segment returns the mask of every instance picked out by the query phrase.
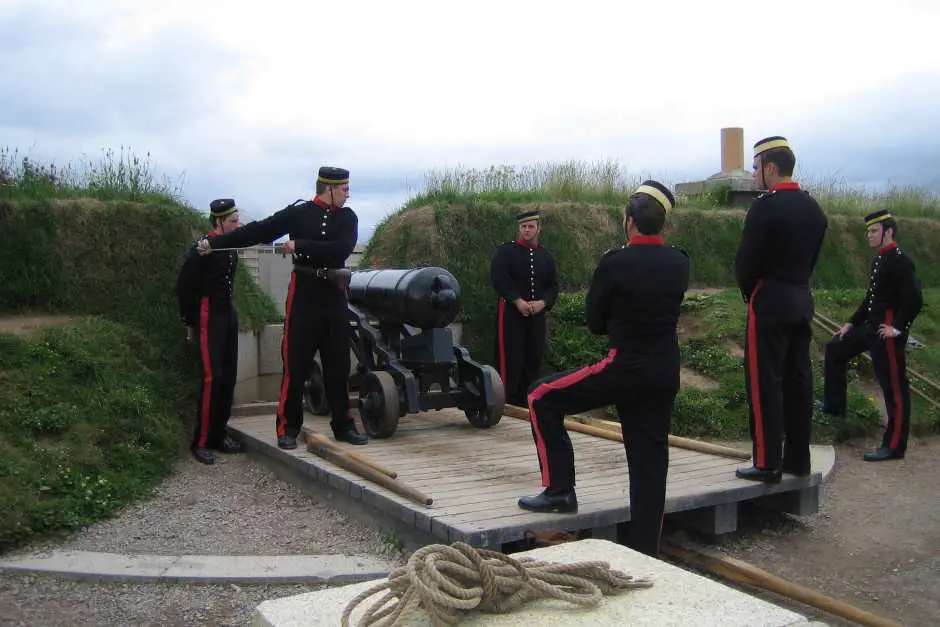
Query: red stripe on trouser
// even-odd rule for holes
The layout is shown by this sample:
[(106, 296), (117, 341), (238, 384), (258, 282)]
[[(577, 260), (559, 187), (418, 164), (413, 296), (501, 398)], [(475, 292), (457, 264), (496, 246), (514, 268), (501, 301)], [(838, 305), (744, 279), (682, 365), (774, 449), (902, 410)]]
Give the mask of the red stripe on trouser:
[(506, 367), (505, 335), (504, 326), (505, 318), (506, 300), (501, 297), (498, 302), (498, 350), (499, 372), (502, 381), (505, 385), (507, 376)]
[(590, 376), (598, 374), (612, 362), (617, 353), (617, 348), (612, 348), (608, 353), (607, 357), (601, 361), (584, 367), (560, 378), (538, 385), (528, 396), (528, 403), (530, 414), (530, 421), (533, 427), (540, 464), (543, 486), (547, 487), (551, 486), (551, 480), (548, 459), (547, 448), (539, 426), (534, 403), (550, 392), (562, 390), (575, 384)]
[(205, 297), (201, 301), (200, 316), (200, 348), (203, 365), (203, 379), (202, 402), (200, 410), (199, 435), (196, 447), (203, 448), (207, 447), (207, 442), (211, 408), (213, 375), (209, 346), (209, 299)]
[[(900, 444), (900, 440), (902, 432), (902, 423), (903, 411), (899, 369), (897, 361), (895, 338), (885, 337), (888, 360), (891, 385), (895, 408), (894, 415), (893, 430), (890, 444), (892, 449), (897, 448)], [(893, 310), (888, 309), (886, 315), (886, 323), (889, 327), (893, 327)]]
[(761, 400), (759, 377), (756, 319), (756, 315), (753, 304), (756, 295), (760, 287), (759, 282), (748, 300), (747, 323), (748, 364), (752, 411), (754, 415), (754, 442), (756, 450), (755, 459), (755, 467), (764, 468), (766, 463), (766, 453), (764, 437), (764, 425)]
[(285, 413), (285, 408), (289, 383), (289, 359), (288, 344), (291, 321), (292, 306), (295, 293), (295, 287), (296, 273), (292, 271), (287, 294), (285, 308), (285, 313), (284, 332), (282, 338), (282, 354), (283, 374), (277, 413), (277, 436), (281, 437), (285, 435), (286, 422)]

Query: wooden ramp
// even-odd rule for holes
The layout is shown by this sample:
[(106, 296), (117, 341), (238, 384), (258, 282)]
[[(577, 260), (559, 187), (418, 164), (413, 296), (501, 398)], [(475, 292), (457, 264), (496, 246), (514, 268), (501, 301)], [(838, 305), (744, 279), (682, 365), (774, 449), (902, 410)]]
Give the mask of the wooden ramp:
[[(384, 515), (433, 542), (463, 541), (477, 547), (500, 548), (503, 544), (523, 539), (528, 532), (592, 530), (594, 538), (616, 539), (616, 525), (630, 520), (628, 475), (623, 444), (570, 431), (575, 451), (579, 512), (575, 514), (538, 514), (521, 510), (516, 503), (521, 496), (538, 493), (542, 489), (534, 443), (527, 421), (506, 417), (490, 429), (473, 429), (461, 411), (447, 409), (402, 417), (397, 433), (389, 439), (371, 441), (365, 446), (335, 445), (366, 457), (398, 473), (397, 480), (423, 492), (434, 500), (431, 506), (418, 504), (307, 451), (302, 442), (292, 452), (276, 448), (275, 418), (268, 403), (253, 407), (242, 406), (228, 425), (243, 440), (249, 453), (263, 455), (291, 470), (297, 476), (341, 493), (376, 515)], [(671, 447), (666, 511), (690, 526), (715, 534), (733, 531), (737, 524), (737, 503), (754, 500), (765, 506), (797, 514), (813, 513), (818, 508), (818, 487), (834, 466), (834, 449), (829, 446), (813, 446), (813, 475), (804, 479), (785, 474), (782, 483), (773, 486), (737, 479), (733, 471), (749, 462)], [(306, 414), (304, 427), (331, 438), (328, 418)]]

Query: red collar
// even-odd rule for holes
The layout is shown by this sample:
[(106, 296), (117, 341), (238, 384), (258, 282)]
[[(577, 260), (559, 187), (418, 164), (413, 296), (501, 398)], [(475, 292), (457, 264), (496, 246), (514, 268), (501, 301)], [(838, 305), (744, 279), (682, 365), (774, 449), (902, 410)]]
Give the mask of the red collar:
[(218, 231), (219, 230), (214, 229), (211, 229), (207, 234), (208, 237), (212, 237), (217, 236), (222, 234)]
[(629, 245), (664, 245), (664, 237), (657, 235), (635, 235), (629, 239)]
[(878, 250), (878, 254), (882, 255), (895, 249), (898, 247), (897, 242), (893, 241)]
[(799, 182), (782, 182), (784, 183), (779, 183), (771, 188), (770, 192), (778, 191), (783, 190), (801, 190)]
[(312, 200), (313, 203), (322, 208), (324, 208), (332, 212), (340, 209), (340, 207), (336, 207), (328, 204), (322, 200), (319, 196), (315, 196)]
[(530, 245), (530, 244), (521, 239), (516, 239), (515, 243), (525, 248), (534, 249), (539, 248), (540, 244), (538, 243), (533, 244), (535, 245)]

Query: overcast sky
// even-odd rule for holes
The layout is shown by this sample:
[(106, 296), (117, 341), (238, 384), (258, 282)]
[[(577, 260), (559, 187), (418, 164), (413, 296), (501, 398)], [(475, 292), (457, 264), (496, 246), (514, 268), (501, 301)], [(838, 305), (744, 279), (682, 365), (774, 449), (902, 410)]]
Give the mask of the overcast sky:
[(747, 149), (764, 135), (786, 134), (797, 149), (800, 176), (870, 184), (912, 184), (940, 190), (940, 70), (940, 1), (823, 0), (771, 3), (658, 0), (652, 3), (584, 1), (553, 4), (552, 0), (394, 1), (369, 0), (230, 2), (166, 0), (117, 1), (2, 0), (0, 12), (0, 146), (58, 164), (128, 144), (139, 156), (149, 152), (158, 169), (182, 184), (186, 200), (203, 211), (212, 197), (235, 197), (250, 220), (266, 216), (294, 200), (312, 195), (316, 167), (335, 164), (352, 170), (352, 205), (359, 213), (363, 241), (376, 223), (420, 187), (427, 169), (568, 160), (617, 160), (628, 170), (677, 182), (709, 176), (719, 169), (719, 128), (742, 125)]

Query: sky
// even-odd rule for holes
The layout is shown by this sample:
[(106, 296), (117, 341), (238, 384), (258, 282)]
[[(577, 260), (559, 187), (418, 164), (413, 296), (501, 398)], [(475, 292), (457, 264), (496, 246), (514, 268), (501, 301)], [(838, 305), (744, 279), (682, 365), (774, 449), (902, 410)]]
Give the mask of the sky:
[(702, 179), (720, 170), (720, 127), (744, 127), (746, 161), (752, 144), (766, 135), (787, 135), (798, 154), (798, 176), (872, 186), (914, 185), (940, 191), (940, 90), (940, 3), (934, 0), (742, 2), (703, 3), (662, 0), (652, 3), (497, 1), (362, 0), (246, 3), (168, 0), (116, 1), (2, 0), (0, 18), (0, 148), (59, 164), (129, 146), (181, 189), (187, 202), (204, 212), (214, 197), (234, 197), (247, 220), (263, 218), (297, 199), (312, 196), (317, 167), (330, 164), (351, 170), (351, 205), (360, 217), (360, 242), (368, 239), (375, 225), (419, 189), (428, 170), (575, 160), (619, 162), (630, 174), (654, 176), (671, 183)]

